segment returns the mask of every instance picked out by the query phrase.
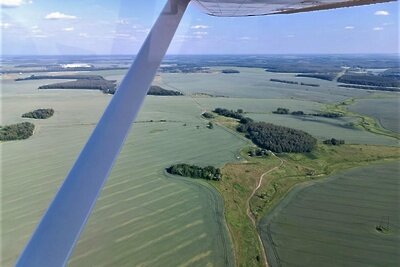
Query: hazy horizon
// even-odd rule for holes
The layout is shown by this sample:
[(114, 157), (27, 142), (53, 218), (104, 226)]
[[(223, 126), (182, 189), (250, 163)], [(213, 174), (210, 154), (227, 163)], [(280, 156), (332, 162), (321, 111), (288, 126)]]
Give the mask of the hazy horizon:
[[(373, 55), (380, 56), (400, 56), (400, 52), (395, 53), (395, 52), (391, 53), (386, 53), (274, 53), (266, 54), (268, 53), (262, 54), (251, 53), (245, 54), (166, 54), (166, 56), (239, 56), (298, 56), (375, 56)], [(59, 56), (94, 56), (92, 57), (99, 56), (116, 56), (114, 57), (123, 56), (135, 56), (138, 54), (35, 54), (0, 54), (0, 57), (39, 57), (44, 56), (42, 57)]]

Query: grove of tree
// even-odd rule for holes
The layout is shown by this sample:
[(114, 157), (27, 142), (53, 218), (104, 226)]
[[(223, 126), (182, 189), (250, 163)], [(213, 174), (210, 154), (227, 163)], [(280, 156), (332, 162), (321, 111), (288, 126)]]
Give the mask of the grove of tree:
[(54, 115), (54, 110), (51, 108), (47, 109), (39, 109), (29, 112), (23, 114), (22, 117), (25, 118), (41, 119), (45, 119), (49, 118)]
[(26, 139), (33, 135), (34, 129), (35, 128), (34, 124), (33, 124), (29, 122), (23, 122), (15, 124), (3, 126), (0, 127), (0, 141), (6, 141), (19, 140)]
[(221, 178), (221, 172), (219, 168), (216, 168), (212, 166), (200, 167), (195, 165), (183, 164), (185, 163), (181, 164), (177, 164), (173, 165), (166, 169), (168, 173), (175, 175), (179, 175), (181, 176), (202, 179), (219, 181)]

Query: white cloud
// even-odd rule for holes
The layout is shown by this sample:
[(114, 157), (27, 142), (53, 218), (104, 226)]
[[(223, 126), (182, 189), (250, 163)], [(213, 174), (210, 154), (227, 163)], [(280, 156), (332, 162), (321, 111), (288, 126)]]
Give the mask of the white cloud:
[(293, 34), (290, 34), (286, 35), (286, 38), (293, 38), (296, 36)]
[(34, 38), (47, 38), (48, 36), (49, 35), (41, 34), (37, 34), (32, 36)]
[(389, 12), (384, 10), (378, 10), (380, 11), (376, 11), (374, 14), (374, 15), (381, 16), (388, 16), (389, 14)]
[(88, 34), (86, 33), (79, 33), (79, 36), (82, 37), (88, 37)]
[(3, 29), (7, 29), (12, 25), (9, 23), (4, 23), (0, 22), (0, 28)]
[(23, 1), (21, 0), (0, 0), (1, 7), (4, 8), (13, 8), (21, 6), (23, 3)]
[(63, 31), (68, 31), (66, 32), (74, 31), (74, 27), (66, 27), (68, 28), (63, 28)]
[(54, 20), (71, 19), (76, 19), (77, 17), (72, 15), (68, 15), (60, 12), (54, 12), (47, 14), (45, 17), (45, 19)]
[(31, 4), (34, 2), (31, 0), (0, 0), (0, 6), (3, 8), (15, 8), (19, 7), (24, 4), (29, 3), (27, 4)]
[(344, 28), (347, 30), (351, 30), (355, 28), (354, 26), (345, 26)]
[(206, 29), (211, 28), (209, 26), (205, 25), (194, 25), (190, 27), (192, 28), (190, 29)]
[(120, 19), (116, 21), (116, 24), (124, 25), (128, 25), (129, 23), (129, 21), (125, 19)]
[(382, 27), (374, 27), (373, 30), (376, 31), (381, 31), (385, 29)]

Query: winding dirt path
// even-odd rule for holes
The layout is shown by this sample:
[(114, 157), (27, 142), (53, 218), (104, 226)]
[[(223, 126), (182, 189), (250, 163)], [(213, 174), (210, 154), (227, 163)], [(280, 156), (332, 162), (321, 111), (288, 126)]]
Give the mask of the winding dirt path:
[(269, 267), (268, 260), (267, 262), (267, 257), (261, 237), (257, 230), (256, 220), (250, 208), (250, 201), (255, 194), (257, 190), (261, 187), (263, 180), (265, 176), (266, 175), (280, 168), (284, 163), (284, 161), (280, 158), (276, 156), (273, 152), (269, 151), (272, 155), (280, 160), (280, 164), (277, 166), (263, 173), (260, 177), (259, 181), (257, 185), (252, 192), (252, 193), (247, 200), (246, 205), (247, 205), (247, 209), (246, 211), (247, 215), (251, 221), (256, 230), (257, 236), (258, 239), (261, 246), (262, 255), (265, 263), (265, 267)]

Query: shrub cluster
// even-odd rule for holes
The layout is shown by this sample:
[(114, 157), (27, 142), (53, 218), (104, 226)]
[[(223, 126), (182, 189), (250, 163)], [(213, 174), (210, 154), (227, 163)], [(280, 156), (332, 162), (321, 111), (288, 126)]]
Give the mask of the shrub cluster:
[(222, 116), (238, 119), (241, 124), (245, 124), (251, 122), (253, 122), (253, 119), (246, 117), (242, 115), (244, 113), (243, 109), (239, 109), (236, 111), (230, 110), (223, 108), (217, 108), (213, 111), (216, 113)]
[(202, 112), (202, 116), (205, 118), (210, 119), (214, 118), (214, 115), (213, 114), (208, 112), (204, 112), (203, 114)]
[(1, 127), (0, 128), (0, 141), (4, 141), (19, 140), (26, 139), (33, 135), (34, 129), (35, 128), (34, 124), (33, 124), (29, 122), (21, 122), (23, 123), (14, 124)]
[(289, 109), (285, 108), (277, 108), (277, 110), (272, 112), (275, 114), (289, 114)]
[(330, 139), (324, 140), (323, 143), (329, 145), (333, 145), (338, 146), (346, 143), (345, 142), (344, 140), (334, 139), (336, 138), (332, 138)]
[(217, 113), (219, 115), (232, 118), (237, 119), (239, 120), (243, 118), (243, 115), (241, 115), (243, 111), (240, 114), (239, 110), (237, 111), (230, 110), (223, 108), (216, 108), (213, 112)]
[(233, 69), (225, 69), (221, 71), (223, 74), (233, 74), (240, 73), (240, 71)]
[(52, 117), (54, 113), (54, 110), (50, 108), (51, 109), (38, 109), (31, 112), (25, 113), (21, 116), (24, 118), (42, 119), (46, 119)]
[(172, 90), (168, 90), (161, 87), (160, 86), (152, 85), (149, 90), (147, 94), (149, 95), (164, 96), (179, 96), (183, 95), (181, 92)]
[(292, 114), (290, 115), (301, 116), (306, 114), (302, 111), (294, 111), (290, 113)]
[(253, 150), (249, 151), (249, 156), (254, 157), (265, 157), (269, 155), (268, 151), (265, 149), (255, 148), (257, 149), (251, 149)]

